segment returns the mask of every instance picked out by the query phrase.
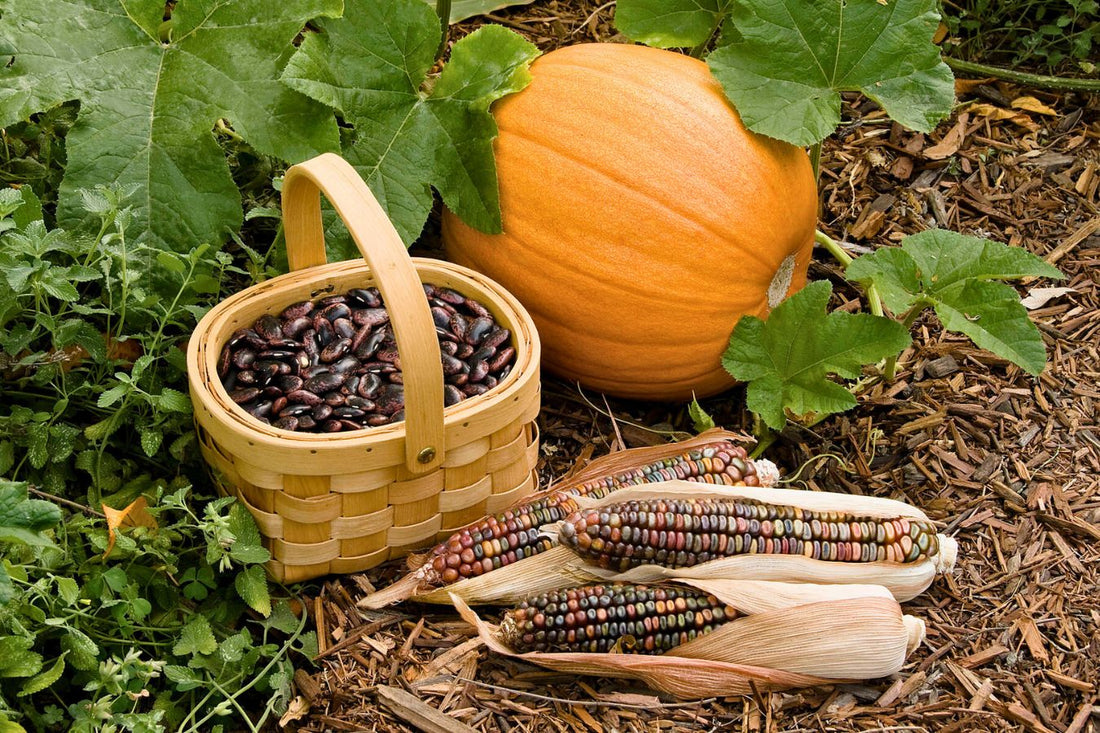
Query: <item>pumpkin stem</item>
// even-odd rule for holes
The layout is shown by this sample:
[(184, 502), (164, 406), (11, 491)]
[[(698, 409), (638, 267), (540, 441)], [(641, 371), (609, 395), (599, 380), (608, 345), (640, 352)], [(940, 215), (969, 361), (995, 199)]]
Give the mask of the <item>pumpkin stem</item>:
[(822, 149), (822, 144), (820, 140), (809, 147), (809, 155), (815, 182), (820, 184), (820, 165)]

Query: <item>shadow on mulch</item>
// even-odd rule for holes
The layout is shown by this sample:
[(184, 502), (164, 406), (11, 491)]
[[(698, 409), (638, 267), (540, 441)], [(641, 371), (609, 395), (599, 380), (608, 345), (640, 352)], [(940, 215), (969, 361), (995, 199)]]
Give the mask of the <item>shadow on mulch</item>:
[[(924, 509), (961, 543), (957, 569), (904, 609), (928, 621), (928, 639), (894, 680), (679, 704), (631, 682), (569, 677), (490, 655), (450, 609), (411, 605), (363, 616), (353, 600), (401, 574), (400, 562), (319, 587), (324, 653), (312, 675), (299, 670), (297, 689), (311, 706), (299, 730), (408, 730), (392, 711), (404, 703), (384, 688), (403, 688), (475, 731), (622, 731), (731, 730), (753, 731), (926, 731), (1025, 730), (1082, 733), (1100, 725), (1093, 709), (1100, 680), (1100, 426), (1096, 420), (1100, 399), (1100, 97), (1044, 93), (988, 81), (960, 83), (961, 108), (931, 136), (904, 131), (862, 96), (846, 96), (843, 127), (824, 145), (821, 228), (857, 249), (897, 243), (902, 236), (932, 227), (945, 227), (1022, 246), (1064, 270), (1070, 291), (1040, 303), (1030, 312), (1048, 346), (1049, 367), (1038, 379), (942, 330), (934, 320), (919, 321), (895, 382), (869, 385), (856, 409), (808, 429), (790, 427), (768, 452), (797, 486), (900, 498)], [(621, 402), (546, 379), (543, 392), (541, 473), (545, 482), (595, 453), (660, 442), (692, 432), (684, 406)], [(562, 44), (619, 39), (610, 24), (612, 2), (544, 2), (491, 16), (549, 50)], [(751, 424), (739, 389), (703, 402), (721, 426), (749, 431)], [(860, 309), (859, 297), (827, 255), (816, 258), (810, 276), (834, 281), (834, 306)], [(1050, 284), (1023, 282), (1021, 295)]]

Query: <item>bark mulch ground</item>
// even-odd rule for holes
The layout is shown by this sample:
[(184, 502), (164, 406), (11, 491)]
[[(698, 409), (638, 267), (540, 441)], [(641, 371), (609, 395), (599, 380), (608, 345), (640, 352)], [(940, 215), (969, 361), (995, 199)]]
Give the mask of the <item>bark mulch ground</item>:
[[(959, 83), (962, 108), (930, 136), (903, 131), (862, 97), (845, 98), (844, 126), (825, 145), (822, 185), (822, 228), (857, 251), (898, 242), (902, 236), (938, 225), (1024, 247), (1063, 269), (1067, 291), (1054, 295), (1037, 290), (1053, 283), (1020, 283), (1019, 292), (1035, 296), (1031, 313), (1048, 347), (1049, 367), (1038, 379), (944, 331), (930, 317), (918, 323), (895, 382), (869, 384), (856, 409), (808, 429), (792, 427), (767, 451), (797, 486), (900, 498), (923, 508), (960, 542), (959, 566), (904, 610), (928, 621), (928, 639), (896, 678), (816, 689), (684, 703), (660, 697), (634, 682), (564, 676), (490, 654), (451, 609), (412, 605), (364, 615), (355, 609), (355, 599), (401, 574), (400, 563), (325, 584), (310, 602), (324, 650), (313, 673), (298, 671), (297, 689), (309, 711), (297, 723), (303, 731), (337, 730), (620, 731), (738, 730), (743, 731), (931, 731), (1020, 730), (1077, 733), (1100, 729), (1100, 583), (1100, 423), (1100, 97), (1046, 93), (987, 81)], [(689, 435), (691, 424), (683, 406), (610, 401), (548, 378), (544, 386), (541, 471), (544, 481), (597, 454)], [(492, 16), (548, 49), (574, 42), (613, 39), (610, 2), (542, 2)], [(747, 430), (752, 426), (739, 389), (703, 402), (723, 427)], [(864, 307), (825, 252), (818, 255), (810, 276), (833, 280), (838, 307)], [(444, 724), (430, 717), (432, 709), (447, 714)]]

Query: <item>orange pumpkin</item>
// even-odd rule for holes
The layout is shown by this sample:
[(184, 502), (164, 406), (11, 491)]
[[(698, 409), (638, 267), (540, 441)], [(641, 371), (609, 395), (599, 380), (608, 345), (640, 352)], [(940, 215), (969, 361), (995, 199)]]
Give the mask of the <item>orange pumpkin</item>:
[(808, 157), (803, 149), (748, 131), (703, 62), (673, 52), (621, 44), (585, 44), (558, 49), (534, 61), (531, 85), (497, 103), (492, 110), (500, 131), (495, 146), (504, 232), (496, 236), (477, 232), (446, 211), (442, 233), (449, 258), (492, 277), (517, 296), (531, 313), (542, 335), (544, 368), (587, 387), (622, 397), (675, 400), (718, 393), (734, 383), (719, 363), (732, 329), (744, 313), (764, 317), (781, 298), (804, 286), (816, 222), (817, 191)]

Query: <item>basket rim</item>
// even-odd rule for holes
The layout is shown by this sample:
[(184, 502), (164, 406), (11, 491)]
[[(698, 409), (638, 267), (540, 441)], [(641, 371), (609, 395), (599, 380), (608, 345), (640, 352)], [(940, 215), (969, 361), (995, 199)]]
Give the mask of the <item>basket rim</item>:
[[(303, 285), (308, 282), (362, 273), (373, 275), (364, 260), (347, 260), (319, 265), (286, 273), (239, 291), (221, 301), (207, 312), (196, 326), (188, 342), (186, 358), (190, 387), (207, 398), (203, 401), (221, 407), (220, 414), (210, 411), (213, 418), (239, 432), (247, 431), (250, 439), (270, 445), (301, 448), (342, 446), (352, 448), (406, 438), (406, 421), (361, 430), (333, 433), (307, 433), (283, 430), (261, 422), (231, 400), (216, 372), (216, 361), (222, 345), (211, 345), (212, 332), (239, 306), (256, 298), (271, 298), (280, 285)], [(516, 363), (504, 381), (488, 392), (464, 400), (443, 410), (444, 427), (459, 422), (511, 398), (520, 400), (518, 393), (532, 377), (537, 379), (541, 355), (541, 343), (533, 319), (518, 299), (494, 280), (469, 268), (443, 260), (424, 257), (410, 257), (411, 263), (423, 283), (425, 272), (467, 279), (495, 299), (491, 305), (506, 312), (513, 322), (513, 337), (516, 343)]]

